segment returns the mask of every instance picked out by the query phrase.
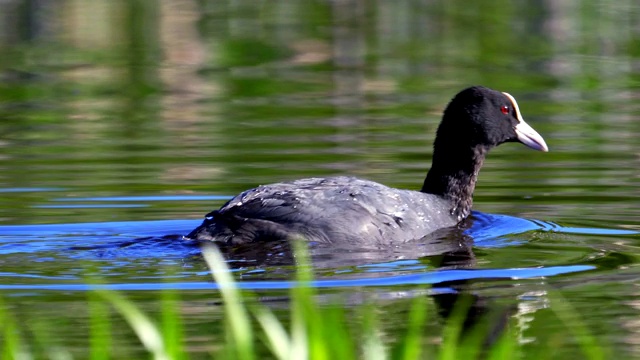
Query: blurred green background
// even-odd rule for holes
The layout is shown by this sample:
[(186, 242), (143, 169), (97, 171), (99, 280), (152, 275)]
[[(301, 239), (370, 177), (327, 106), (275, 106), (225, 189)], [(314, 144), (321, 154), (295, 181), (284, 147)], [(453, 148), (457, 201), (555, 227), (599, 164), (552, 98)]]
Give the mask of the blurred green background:
[[(0, 0), (0, 236), (14, 225), (61, 224), (132, 221), (198, 219), (223, 202), (201, 198), (197, 195), (229, 196), (260, 184), (311, 176), (354, 175), (397, 187), (419, 189), (430, 163), (432, 140), (445, 105), (461, 89), (478, 83), (514, 95), (527, 122), (545, 137), (551, 152), (542, 154), (513, 143), (499, 147), (488, 156), (476, 187), (475, 209), (489, 213), (500, 213), (570, 226), (640, 230), (640, 3), (631, 0), (511, 1), (271, 0), (162, 1)], [(513, 247), (476, 247), (477, 267), (492, 268), (604, 263), (599, 271), (549, 280), (573, 303), (595, 335), (625, 357), (640, 354), (638, 344), (637, 237), (547, 232), (512, 236)], [(87, 325), (85, 293), (34, 292), (17, 294), (11, 308), (18, 318), (57, 322), (59, 341), (83, 353)], [(85, 282), (85, 269), (61, 250), (30, 253), (10, 246), (25, 237), (0, 237), (2, 284)], [(184, 271), (182, 281), (209, 279), (203, 264), (165, 261), (148, 250), (142, 258), (124, 258), (116, 251), (101, 254), (99, 270), (113, 282), (144, 281)], [(201, 336), (203, 329), (219, 329), (220, 309), (210, 306), (210, 292), (184, 291), (181, 307), (192, 352), (209, 351), (215, 342)], [(555, 317), (540, 306), (528, 336), (544, 343), (563, 331)], [(475, 283), (475, 291), (493, 297), (497, 288), (514, 297), (536, 288), (536, 282)], [(141, 348), (125, 334), (114, 341), (127, 356), (140, 355)], [(93, 235), (57, 239), (85, 245), (106, 241), (98, 230)], [(151, 310), (156, 309), (157, 293), (137, 292), (132, 296)], [(25, 246), (48, 248), (55, 236), (29, 238)], [(409, 301), (384, 303), (384, 311), (406, 313)], [(400, 317), (391, 316), (382, 326), (391, 333), (401, 331)], [(576, 349), (569, 346), (554, 356), (563, 357)], [(200, 271), (197, 276), (184, 269), (191, 266)]]
[[(465, 86), (480, 84), (512, 93), (518, 100), (525, 119), (544, 135), (552, 150), (549, 154), (533, 153), (512, 144), (491, 153), (479, 182), (476, 201), (482, 210), (540, 215), (525, 203), (509, 207), (524, 196), (561, 195), (574, 203), (588, 190), (590, 196), (636, 196), (639, 97), (640, 9), (634, 1), (500, 1), (476, 3), (452, 1), (37, 1), (5, 1), (0, 4), (0, 191), (0, 223), (8, 224), (182, 218), (198, 218), (213, 205), (161, 202), (133, 207), (76, 209), (55, 201), (61, 198), (207, 193), (230, 195), (259, 184), (314, 175), (353, 174), (398, 187), (418, 188), (429, 166), (432, 138), (447, 100)], [(563, 218), (575, 215), (555, 206), (543, 209)]]

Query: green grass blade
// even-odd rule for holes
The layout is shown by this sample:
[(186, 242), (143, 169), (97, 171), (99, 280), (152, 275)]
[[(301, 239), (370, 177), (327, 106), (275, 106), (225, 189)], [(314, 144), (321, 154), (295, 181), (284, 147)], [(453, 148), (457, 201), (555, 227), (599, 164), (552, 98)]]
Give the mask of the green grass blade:
[(46, 354), (46, 358), (53, 360), (69, 360), (73, 359), (72, 354), (65, 348), (55, 343), (51, 336), (52, 333), (50, 323), (43, 319), (38, 318), (24, 323), (23, 325), (30, 334), (31, 350), (35, 357), (38, 358), (42, 354)]
[(321, 360), (322, 354), (318, 348), (316, 352), (311, 348), (314, 344), (313, 334), (309, 332), (314, 327), (318, 328), (322, 326), (321, 319), (311, 318), (315, 313), (315, 305), (313, 289), (309, 285), (313, 278), (310, 259), (304, 242), (301, 238), (300, 240), (291, 242), (296, 260), (296, 277), (297, 285), (291, 289), (292, 306), (291, 304), (292, 316), (292, 323), (291, 328), (292, 336), (292, 346), (291, 359), (312, 359)]
[(174, 290), (163, 290), (161, 297), (161, 303), (162, 333), (167, 352), (169, 354), (170, 358), (175, 360), (184, 358), (183, 339), (184, 331), (179, 310), (180, 308), (180, 300), (179, 293)]
[(114, 292), (103, 290), (97, 290), (96, 292), (113, 306), (124, 318), (134, 331), (145, 348), (153, 355), (155, 360), (169, 360), (170, 358), (168, 354), (161, 334), (155, 324), (133, 303), (120, 295)]
[(500, 337), (494, 345), (490, 348), (490, 352), (486, 358), (490, 360), (515, 359), (522, 358), (519, 351), (521, 347), (518, 341), (518, 337), (516, 335), (514, 331), (506, 330)]
[(577, 313), (565, 299), (557, 292), (549, 292), (548, 295), (552, 303), (551, 308), (559, 319), (563, 322), (568, 331), (572, 334), (578, 343), (581, 349), (585, 359), (595, 360), (608, 359), (608, 350), (600, 344), (598, 342), (588, 329)]
[(267, 344), (275, 356), (277, 358), (281, 360), (289, 359), (289, 353), (292, 348), (292, 343), (284, 327), (271, 311), (264, 309), (258, 309), (254, 314), (262, 328), (267, 339)]
[(350, 330), (351, 326), (346, 326), (352, 321), (346, 316), (347, 312), (343, 303), (336, 302), (327, 308), (323, 308), (319, 315), (324, 319), (324, 326), (322, 330), (322, 338), (329, 353), (330, 359), (354, 359), (358, 358), (357, 353), (358, 346), (357, 342), (358, 340)]
[(388, 357), (386, 348), (379, 334), (379, 326), (374, 307), (372, 304), (365, 304), (362, 308), (362, 332), (363, 336), (361, 350), (363, 355), (363, 359), (368, 360), (386, 360)]
[(294, 299), (291, 308), (292, 313), (291, 330), (291, 350), (290, 359), (309, 359), (309, 345), (307, 327), (307, 323), (304, 312), (304, 309), (301, 303), (302, 300)]
[(222, 255), (218, 249), (214, 244), (204, 244), (202, 248), (202, 253), (205, 260), (211, 271), (213, 278), (218, 285), (223, 299), (225, 310), (225, 316), (228, 322), (230, 329), (230, 339), (239, 359), (244, 360), (250, 360), (254, 358), (253, 331), (247, 311), (243, 304), (242, 297), (231, 275)]
[(110, 325), (111, 325), (108, 305), (103, 301), (105, 300), (93, 291), (89, 291), (87, 297), (88, 301), (90, 340), (89, 338), (90, 350), (90, 360), (106, 360), (110, 358), (111, 336)]
[(427, 318), (427, 311), (426, 300), (419, 295), (413, 299), (411, 308), (409, 313), (408, 326), (406, 333), (400, 343), (400, 347), (397, 352), (399, 356), (394, 358), (409, 360), (421, 358), (421, 354), (422, 346), (421, 342), (422, 338), (422, 330)]
[(2, 355), (2, 359), (27, 360), (33, 359), (32, 357), (26, 349), (20, 337), (19, 330), (14, 319), (6, 309), (6, 305), (1, 296), (0, 299), (0, 328), (2, 331), (2, 338), (0, 338), (0, 344), (2, 344), (2, 350), (0, 353)]
[(471, 297), (467, 296), (459, 296), (454, 306), (453, 311), (446, 320), (442, 335), (442, 343), (439, 355), (440, 360), (456, 360), (459, 358), (460, 342), (460, 337), (462, 333), (464, 322), (471, 304)]

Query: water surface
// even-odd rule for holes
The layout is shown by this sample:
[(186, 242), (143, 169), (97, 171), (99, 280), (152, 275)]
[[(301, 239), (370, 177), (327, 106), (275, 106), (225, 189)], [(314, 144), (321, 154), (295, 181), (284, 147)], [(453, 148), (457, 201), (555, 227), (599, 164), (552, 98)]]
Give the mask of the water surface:
[[(373, 300), (388, 317), (384, 330), (400, 332), (412, 296), (430, 296), (441, 305), (449, 294), (471, 293), (490, 308), (501, 302), (513, 303), (529, 322), (523, 335), (532, 347), (549, 341), (564, 326), (551, 310), (548, 291), (559, 291), (597, 338), (623, 357), (638, 356), (638, 268), (640, 219), (640, 75), (640, 7), (632, 1), (486, 3), (341, 1), (301, 3), (283, 0), (269, 7), (249, 1), (191, 2), (52, 2), (34, 9), (17, 0), (0, 2), (0, 22), (6, 30), (0, 36), (0, 195), (0, 294), (17, 317), (58, 324), (53, 340), (82, 352), (88, 345), (87, 290), (98, 277), (105, 287), (122, 291), (154, 315), (158, 310), (159, 291), (178, 289), (188, 342), (196, 355), (210, 350), (221, 337), (221, 309), (213, 304), (219, 295), (197, 247), (181, 239), (210, 211), (238, 192), (262, 184), (313, 176), (354, 175), (400, 188), (419, 189), (429, 166), (434, 133), (448, 99), (465, 86), (481, 84), (514, 94), (525, 119), (545, 137), (551, 152), (537, 153), (517, 144), (506, 144), (491, 152), (481, 172), (475, 196), (475, 213), (464, 228), (423, 247), (382, 251), (340, 251), (318, 247), (311, 248), (321, 294), (343, 295), (347, 306)], [(267, 299), (285, 299), (294, 268), (276, 252), (261, 261), (230, 261), (241, 286)], [(142, 354), (142, 348), (132, 339), (122, 335), (115, 340), (124, 358)], [(557, 357), (573, 354), (577, 348), (569, 343)], [(214, 330), (214, 338), (202, 337), (202, 329)]]

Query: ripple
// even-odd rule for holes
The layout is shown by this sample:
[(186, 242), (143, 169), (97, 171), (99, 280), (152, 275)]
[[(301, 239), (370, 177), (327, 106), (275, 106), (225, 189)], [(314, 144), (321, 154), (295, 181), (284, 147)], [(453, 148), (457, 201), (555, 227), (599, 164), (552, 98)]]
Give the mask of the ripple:
[(0, 193), (29, 193), (42, 192), (46, 192), (65, 191), (66, 189), (65, 188), (43, 187), (32, 187), (34, 188), (26, 187), (22, 188), (18, 187), (14, 188), (0, 188)]
[(105, 208), (140, 208), (147, 207), (150, 205), (142, 204), (111, 204), (107, 205), (103, 204), (76, 204), (72, 205), (34, 205), (31, 207), (36, 208), (59, 209), (76, 209)]
[(80, 202), (84, 201), (91, 202), (116, 202), (120, 201), (125, 202), (131, 201), (135, 202), (156, 201), (226, 201), (232, 198), (232, 196), (222, 195), (171, 195), (167, 196), (126, 196), (104, 197), (92, 197), (70, 198), (59, 198), (53, 199), (53, 201), (68, 202)]
[[(430, 285), (453, 281), (491, 279), (523, 279), (545, 277), (594, 270), (595, 266), (587, 265), (572, 265), (570, 266), (562, 266), (535, 268), (491, 269), (479, 270), (447, 270), (415, 274), (385, 277), (359, 279), (331, 280), (321, 280), (313, 281), (309, 284), (315, 288), (373, 287), (380, 286), (419, 285)], [(70, 291), (109, 290), (128, 291), (171, 290), (208, 290), (221, 288), (214, 282), (182, 282), (170, 283), (164, 282), (162, 283), (128, 283), (95, 285), (87, 284), (18, 284), (0, 285), (0, 290), (37, 290)], [(262, 290), (291, 289), (301, 284), (294, 281), (242, 281), (235, 283), (239, 288), (247, 290)]]

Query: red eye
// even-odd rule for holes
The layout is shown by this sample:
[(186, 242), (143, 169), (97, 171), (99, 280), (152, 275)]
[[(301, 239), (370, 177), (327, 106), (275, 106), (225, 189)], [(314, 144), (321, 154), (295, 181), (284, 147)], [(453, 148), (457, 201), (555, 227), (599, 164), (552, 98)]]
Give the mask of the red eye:
[(509, 107), (505, 105), (503, 106), (502, 106), (500, 110), (501, 110), (502, 113), (506, 115), (509, 114), (510, 110), (509, 112)]

